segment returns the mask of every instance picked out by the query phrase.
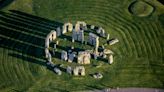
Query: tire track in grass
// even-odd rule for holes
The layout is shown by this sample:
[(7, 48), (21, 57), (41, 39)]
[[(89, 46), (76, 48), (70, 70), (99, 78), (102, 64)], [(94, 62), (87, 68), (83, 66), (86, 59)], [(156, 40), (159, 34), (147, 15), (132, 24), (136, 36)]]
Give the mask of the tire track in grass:
[[(148, 26), (148, 30), (147, 30), (148, 32), (147, 33), (150, 33), (151, 36), (151, 40), (152, 42), (155, 41), (156, 38), (153, 31), (154, 31), (153, 29), (155, 28), (152, 28), (152, 26), (150, 26), (150, 23), (148, 25), (146, 21), (145, 23)], [(153, 53), (153, 55), (152, 56), (154, 56), (157, 55), (157, 48), (156, 48), (157, 46), (154, 46), (159, 44), (155, 42), (154, 44), (148, 45), (153, 48), (151, 49)], [(148, 30), (149, 30), (149, 31)]]
[(5, 54), (5, 50), (3, 49), (1, 49), (2, 54), (1, 52), (2, 56), (1, 54), (1, 61), (0, 62), (1, 62), (0, 66), (1, 64), (0, 70), (1, 68), (1, 80), (4, 81), (0, 83), (5, 83), (5, 80), (9, 79), (5, 76), (6, 71), (5, 73), (4, 64), (4, 62), (5, 58), (4, 60)]
[[(153, 50), (154, 48), (152, 48), (153, 47), (152, 45), (154, 45), (154, 42), (151, 40), (152, 39), (152, 37), (150, 33), (152, 32), (149, 29), (147, 25), (145, 25), (145, 23), (143, 24), (143, 23), (140, 23), (141, 26), (141, 25), (144, 33), (145, 38), (144, 39), (147, 40), (147, 50), (149, 54), (149, 58), (151, 58), (153, 56)], [(153, 44), (151, 44), (151, 41)], [(145, 26), (146, 26), (146, 27)]]
[[(152, 23), (148, 25), (151, 25), (152, 28), (151, 29), (152, 30), (152, 36), (154, 36), (154, 38), (157, 40), (154, 40), (155, 43), (156, 45), (155, 47), (156, 47), (156, 49), (159, 49), (159, 50), (156, 50), (156, 53), (157, 53), (157, 57), (160, 56), (162, 57), (162, 48), (161, 46), (160, 43), (162, 43), (162, 42), (160, 42), (159, 38), (162, 37), (161, 34), (163, 30), (163, 28), (160, 29), (159, 27), (157, 27), (158, 25), (156, 23)], [(160, 31), (161, 30), (161, 32)], [(159, 46), (157, 47), (157, 46)], [(154, 30), (153, 30), (154, 29)], [(162, 29), (162, 30), (161, 29)]]

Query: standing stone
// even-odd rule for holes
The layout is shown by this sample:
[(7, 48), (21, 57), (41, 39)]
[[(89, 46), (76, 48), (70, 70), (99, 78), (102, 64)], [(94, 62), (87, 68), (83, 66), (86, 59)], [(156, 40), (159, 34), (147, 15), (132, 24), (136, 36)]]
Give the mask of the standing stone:
[(77, 59), (79, 64), (90, 64), (90, 59), (91, 57), (89, 52), (85, 51), (82, 51), (78, 53), (78, 55)]
[(113, 55), (109, 55), (108, 59), (108, 63), (111, 64), (113, 63)]
[(63, 25), (63, 29), (62, 34), (64, 34), (68, 32), (68, 31), (71, 32), (73, 28), (73, 25), (70, 23), (66, 23)]
[(58, 39), (56, 42), (56, 45), (60, 44), (59, 43)]
[(53, 49), (56, 49), (56, 44), (54, 44)]
[(53, 49), (52, 52), (53, 56), (55, 56), (55, 49)]
[(102, 29), (101, 30), (100, 36), (105, 37), (105, 31), (106, 30)]
[(59, 75), (63, 74), (62, 73), (60, 69), (56, 68), (54, 68), (54, 72)]
[(93, 30), (95, 27), (96, 26), (92, 25), (89, 27)]
[(99, 37), (96, 35), (92, 33), (89, 33), (89, 39), (88, 40), (89, 44), (93, 45), (98, 48), (99, 46)]
[(99, 30), (98, 28), (96, 31), (97, 34), (100, 34), (101, 32), (100, 28)]
[(85, 76), (85, 70), (84, 66), (76, 66), (73, 70), (74, 75), (76, 76), (81, 75), (81, 76)]
[(106, 58), (108, 56), (105, 54), (103, 54), (103, 58)]
[(68, 74), (72, 74), (72, 68), (69, 66), (68, 65), (66, 71)]
[(109, 40), (110, 35), (108, 33), (106, 39), (107, 40)]
[(48, 55), (48, 62), (52, 62), (52, 57), (50, 53)]
[(76, 26), (75, 24), (75, 29), (76, 31), (83, 30), (87, 30), (87, 26), (85, 22), (83, 21), (77, 21)]
[(119, 42), (120, 41), (116, 38), (117, 39), (113, 39), (108, 42), (109, 45), (113, 45)]
[(72, 51), (74, 48), (74, 46), (71, 46)]
[(83, 30), (75, 31), (73, 29), (72, 36), (72, 42), (74, 42), (74, 40), (79, 41), (81, 41), (83, 44), (84, 40), (84, 31)]
[(103, 51), (105, 48), (103, 44), (102, 47)]
[(61, 29), (59, 26), (57, 29), (57, 36), (60, 36), (62, 34)]
[(73, 44), (75, 41), (73, 37), (72, 40)]
[(61, 59), (65, 61), (68, 59), (67, 54), (67, 52), (66, 51), (62, 51), (61, 54)]
[(68, 62), (72, 63), (74, 59), (75, 55), (74, 53), (69, 53), (68, 56)]
[(82, 44), (84, 41), (84, 31), (82, 29), (80, 32), (79, 30), (78, 41), (81, 41)]
[(48, 58), (49, 50), (48, 48), (45, 48), (45, 57)]
[(97, 60), (97, 56), (95, 52), (93, 55), (94, 55), (94, 59)]

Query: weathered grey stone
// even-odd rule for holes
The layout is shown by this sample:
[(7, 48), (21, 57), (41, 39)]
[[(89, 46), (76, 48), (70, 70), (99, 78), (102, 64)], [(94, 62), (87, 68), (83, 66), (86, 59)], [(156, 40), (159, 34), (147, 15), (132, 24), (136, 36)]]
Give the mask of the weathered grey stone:
[(103, 75), (100, 73), (95, 73), (93, 76), (94, 78), (99, 79), (103, 78)]
[(105, 37), (105, 31), (101, 26), (98, 30), (99, 33), (100, 31), (99, 35), (100, 33), (100, 36)]
[(108, 56), (105, 54), (103, 54), (103, 58), (106, 58)]
[(95, 25), (91, 25), (90, 28), (93, 29), (95, 28)]
[(111, 55), (113, 54), (109, 55), (108, 59), (108, 63), (111, 64), (113, 63), (113, 55)]
[(89, 39), (88, 40), (89, 44), (96, 46), (94, 47), (99, 47), (99, 37), (96, 35), (92, 33), (89, 33)]
[(54, 72), (58, 75), (61, 75), (62, 73), (60, 69), (56, 68), (54, 68)]
[(107, 40), (109, 40), (110, 35), (108, 33), (106, 39)]
[(115, 39), (110, 40), (108, 44), (111, 45), (113, 45), (119, 42), (119, 40), (117, 38)]
[(75, 29), (76, 31), (83, 30), (87, 30), (87, 27), (85, 22), (83, 21), (77, 21), (76, 26), (75, 24)]
[(56, 31), (57, 32), (57, 36), (60, 36), (62, 33), (61, 28), (59, 26)]
[(68, 66), (67, 67), (66, 71), (68, 74), (72, 74), (72, 67)]
[(52, 50), (52, 55), (55, 56), (55, 49)]
[(103, 52), (105, 54), (114, 54), (113, 51), (112, 51), (108, 49), (104, 49)]
[(98, 28), (96, 31), (97, 34), (100, 34), (101, 32), (100, 28), (99, 30)]
[(74, 48), (74, 46), (71, 46), (72, 51)]
[(89, 52), (85, 51), (82, 51), (78, 53), (78, 58), (77, 59), (79, 64), (90, 64), (90, 59), (91, 57)]
[(61, 59), (65, 61), (68, 59), (67, 54), (67, 52), (66, 51), (62, 51), (61, 54)]
[(85, 76), (85, 70), (84, 66), (77, 66), (73, 69), (73, 73), (75, 76), (82, 75), (80, 76)]
[(60, 44), (59, 43), (58, 39), (56, 42), (56, 45)]
[(74, 42), (74, 40), (77, 41), (81, 41), (83, 44), (84, 40), (84, 31), (82, 30), (78, 30), (80, 31), (73, 31), (72, 34), (72, 42)]
[(45, 47), (48, 48), (49, 48), (50, 41), (51, 42), (53, 42), (51, 41), (56, 39), (56, 31), (54, 30), (52, 30), (47, 36), (45, 40)]
[(71, 32), (73, 28), (73, 25), (70, 23), (66, 23), (63, 25), (63, 29), (62, 34), (65, 34), (67, 32)]
[(56, 46), (58, 45), (54, 44), (53, 49), (56, 49)]
[(50, 53), (48, 53), (48, 59), (47, 57), (48, 62), (52, 62), (52, 57)]
[(48, 48), (45, 48), (45, 57), (48, 58), (49, 50)]
[(55, 65), (54, 66), (53, 62), (47, 62), (46, 64), (49, 66), (54, 67)]
[(72, 63), (74, 59), (75, 55), (74, 53), (68, 53), (68, 62)]
[(96, 53), (93, 53), (94, 59), (97, 60), (97, 56), (98, 57)]

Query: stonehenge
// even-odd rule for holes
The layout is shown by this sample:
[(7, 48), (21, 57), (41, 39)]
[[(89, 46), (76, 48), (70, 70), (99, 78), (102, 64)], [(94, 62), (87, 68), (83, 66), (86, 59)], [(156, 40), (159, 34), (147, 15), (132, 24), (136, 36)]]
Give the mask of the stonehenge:
[[(91, 64), (91, 61), (92, 59), (99, 60), (99, 58), (101, 58), (109, 61), (107, 62), (110, 64), (114, 63), (113, 62), (113, 56), (114, 52), (111, 50), (105, 48), (105, 46), (107, 46), (107, 42), (110, 46), (111, 45), (118, 43), (119, 41), (117, 38), (109, 40), (110, 38), (110, 34), (106, 33), (104, 29), (101, 27), (96, 27), (95, 25), (91, 25), (89, 29), (91, 29), (92, 30), (88, 30), (87, 25), (84, 21), (76, 21), (78, 22), (74, 25), (69, 22), (63, 24), (65, 25), (58, 27), (54, 30), (51, 30), (49, 34), (46, 36), (45, 41), (45, 57), (47, 61), (47, 65), (53, 67), (53, 70), (57, 75), (61, 75), (62, 73), (60, 69), (61, 68), (55, 67), (55, 66), (52, 61), (53, 56), (55, 56), (57, 51), (59, 51), (60, 55), (58, 58), (62, 59), (61, 60), (69, 62), (70, 64), (73, 63), (77, 63), (78, 65), (78, 67), (77, 64), (73, 69), (72, 66), (67, 66), (65, 69), (68, 74), (72, 74), (76, 76), (85, 76), (85, 67), (83, 66), (79, 66), (79, 65), (83, 65)], [(56, 38), (62, 35), (67, 35), (66, 32), (71, 32), (71, 34), (70, 38), (72, 38), (72, 40), (70, 44), (78, 42), (84, 43), (86, 43), (81, 45), (89, 45), (94, 48), (92, 49), (87, 50), (82, 50), (76, 51), (73, 44), (69, 47), (71, 47), (70, 49), (58, 50), (58, 46), (63, 45), (62, 44), (62, 43), (59, 45), (59, 41), (61, 40)], [(97, 79), (101, 78), (103, 77), (101, 73), (95, 73), (93, 77)], [(100, 43), (102, 38), (106, 40), (107, 40), (105, 44)], [(66, 40), (67, 42), (67, 38), (62, 38)], [(50, 43), (52, 43), (51, 45), (50, 47)], [(88, 31), (87, 32), (87, 33), (84, 32)], [(101, 50), (98, 49), (102, 48), (101, 49)], [(94, 31), (96, 32), (91, 32)], [(52, 52), (52, 56), (51, 54)]]

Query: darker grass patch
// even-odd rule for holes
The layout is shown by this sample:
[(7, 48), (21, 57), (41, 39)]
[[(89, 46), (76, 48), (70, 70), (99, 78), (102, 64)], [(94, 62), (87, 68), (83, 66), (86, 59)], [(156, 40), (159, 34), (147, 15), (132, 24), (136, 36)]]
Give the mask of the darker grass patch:
[(163, 4), (164, 4), (164, 0), (156, 0), (158, 1)]
[(7, 6), (15, 0), (0, 0), (0, 9), (5, 7), (6, 6)]

